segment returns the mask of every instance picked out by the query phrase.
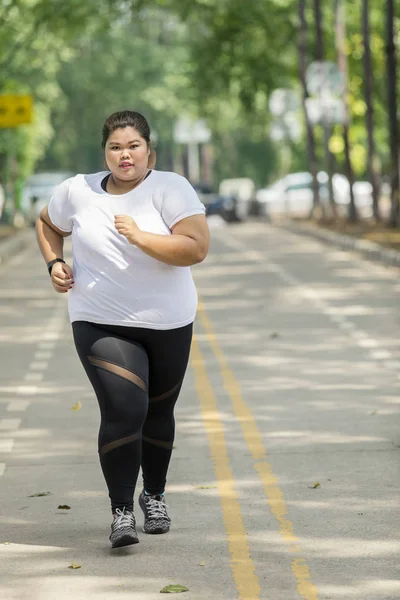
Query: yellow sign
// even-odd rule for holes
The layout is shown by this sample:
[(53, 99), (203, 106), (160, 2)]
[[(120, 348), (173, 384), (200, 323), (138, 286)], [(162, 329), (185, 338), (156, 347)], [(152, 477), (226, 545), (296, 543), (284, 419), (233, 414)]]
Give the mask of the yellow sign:
[(32, 112), (33, 100), (31, 95), (0, 95), (0, 128), (8, 128), (17, 127), (23, 124), (31, 123), (32, 119)]

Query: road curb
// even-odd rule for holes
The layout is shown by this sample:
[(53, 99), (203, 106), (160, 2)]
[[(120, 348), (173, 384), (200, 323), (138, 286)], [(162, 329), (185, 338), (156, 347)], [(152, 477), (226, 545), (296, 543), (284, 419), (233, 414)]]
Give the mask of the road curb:
[(32, 242), (32, 232), (28, 230), (23, 229), (16, 232), (0, 240), (0, 265), (4, 264), (23, 250)]
[(293, 233), (308, 236), (343, 249), (357, 251), (366, 258), (375, 261), (381, 262), (387, 265), (400, 267), (400, 251), (393, 249), (386, 248), (374, 242), (357, 238), (310, 225), (290, 222), (292, 223), (280, 224), (281, 227)]

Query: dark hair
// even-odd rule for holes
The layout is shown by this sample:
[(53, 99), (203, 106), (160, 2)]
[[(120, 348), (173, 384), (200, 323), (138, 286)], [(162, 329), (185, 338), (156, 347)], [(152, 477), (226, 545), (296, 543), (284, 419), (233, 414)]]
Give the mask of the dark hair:
[(115, 112), (106, 119), (102, 131), (102, 147), (104, 148), (109, 137), (114, 130), (121, 128), (132, 127), (138, 131), (141, 136), (145, 139), (148, 144), (150, 144), (150, 127), (145, 117), (138, 112), (126, 110), (126, 111)]

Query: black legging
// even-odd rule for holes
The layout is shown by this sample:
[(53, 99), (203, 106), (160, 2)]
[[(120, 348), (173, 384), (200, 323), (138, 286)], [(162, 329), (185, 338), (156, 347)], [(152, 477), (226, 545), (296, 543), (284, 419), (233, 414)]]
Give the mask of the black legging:
[(108, 487), (112, 510), (125, 507), (129, 510), (133, 510), (133, 497), (140, 467), (142, 466), (144, 489), (151, 494), (159, 494), (164, 491), (167, 472), (171, 456), (175, 432), (174, 409), (187, 367), (193, 328), (192, 324), (173, 330), (159, 330), (109, 325), (100, 325), (82, 321), (72, 323), (75, 344), (80, 358), (97, 396), (101, 414), (101, 421), (98, 442), (101, 466)]

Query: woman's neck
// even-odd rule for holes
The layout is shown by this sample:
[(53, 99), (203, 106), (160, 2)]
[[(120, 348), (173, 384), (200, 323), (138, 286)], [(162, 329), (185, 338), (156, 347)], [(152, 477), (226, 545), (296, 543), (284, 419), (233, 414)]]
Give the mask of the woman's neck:
[(106, 185), (108, 193), (115, 194), (124, 194), (129, 192), (136, 188), (146, 177), (149, 171), (147, 168), (144, 173), (137, 178), (128, 181), (124, 181), (117, 178), (111, 173)]

